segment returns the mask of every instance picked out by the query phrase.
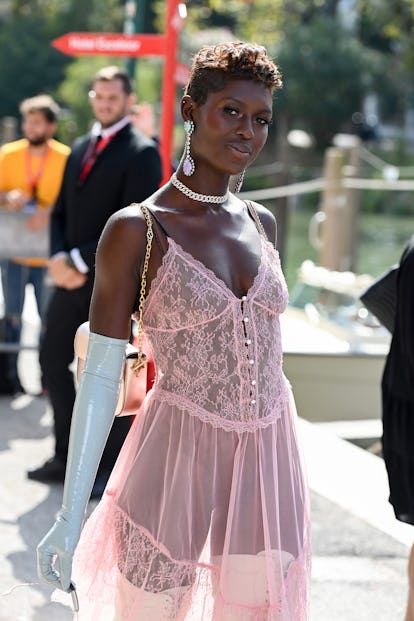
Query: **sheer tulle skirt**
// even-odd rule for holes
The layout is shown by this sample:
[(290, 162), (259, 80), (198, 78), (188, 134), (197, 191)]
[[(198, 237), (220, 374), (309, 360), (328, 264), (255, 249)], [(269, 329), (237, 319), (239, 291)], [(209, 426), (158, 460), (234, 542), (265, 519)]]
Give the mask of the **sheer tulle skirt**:
[(308, 620), (310, 559), (308, 498), (295, 431), (295, 410), (292, 398), (276, 422), (252, 432), (227, 431), (201, 421), (188, 411), (159, 401), (153, 393), (145, 405), (145, 411), (135, 420), (101, 502), (86, 523), (75, 557), (74, 577), (80, 596), (80, 620), (97, 621), (163, 621), (169, 619), (188, 621), (304, 621)]

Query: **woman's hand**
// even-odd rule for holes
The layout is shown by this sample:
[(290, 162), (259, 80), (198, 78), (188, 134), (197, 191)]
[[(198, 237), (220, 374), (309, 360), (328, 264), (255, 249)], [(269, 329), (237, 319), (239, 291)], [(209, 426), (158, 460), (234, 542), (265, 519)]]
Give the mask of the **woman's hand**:
[(30, 200), (30, 196), (22, 190), (18, 189), (14, 189), (6, 193), (5, 198), (5, 206), (8, 211), (18, 211), (22, 209), (26, 203)]
[[(62, 506), (54, 525), (38, 545), (38, 572), (40, 578), (62, 590), (69, 591), (71, 586), (72, 558), (79, 539), (88, 503), (98, 467), (113, 421), (118, 399), (120, 381), (130, 329), (130, 319), (139, 286), (137, 271), (144, 253), (146, 229), (145, 220), (136, 217), (137, 207), (120, 211), (121, 221), (114, 227), (108, 225), (98, 248), (94, 296), (96, 312), (92, 308), (91, 317), (97, 327), (97, 332), (91, 328), (85, 365), (80, 382), (73, 411)], [(55, 267), (66, 259), (64, 254), (59, 260), (55, 254)], [(132, 215), (132, 224), (125, 214)]]
[(121, 373), (125, 357), (126, 339), (116, 339), (97, 334), (90, 333), (86, 361), (75, 402), (72, 419), (62, 505), (55, 523), (37, 547), (39, 577), (65, 591), (70, 589), (73, 554), (79, 539), (88, 503), (98, 467), (112, 424), (117, 403)]
[(48, 273), (55, 285), (63, 288), (72, 290), (83, 286), (87, 280), (87, 276), (81, 273), (77, 270), (69, 266), (68, 265), (66, 260), (67, 254), (62, 252), (51, 257), (48, 262)]
[(70, 590), (73, 554), (79, 538), (80, 533), (73, 521), (70, 514), (61, 510), (53, 526), (37, 546), (37, 569), (39, 578), (66, 592)]

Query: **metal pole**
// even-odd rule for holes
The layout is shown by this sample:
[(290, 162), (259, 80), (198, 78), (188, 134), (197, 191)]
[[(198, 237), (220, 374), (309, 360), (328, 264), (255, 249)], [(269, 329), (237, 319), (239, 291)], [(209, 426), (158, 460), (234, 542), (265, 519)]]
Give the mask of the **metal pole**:
[(172, 138), (174, 122), (176, 85), (175, 78), (177, 59), (178, 31), (181, 25), (181, 21), (178, 12), (178, 8), (179, 0), (167, 0), (167, 19), (166, 42), (166, 52), (164, 63), (162, 95), (162, 108), (161, 141), (160, 148), (163, 172), (163, 184), (169, 180), (171, 173), (172, 143)]
[[(132, 35), (136, 33), (142, 33), (144, 25), (145, 0), (140, 0), (140, 6), (139, 11), (137, 0), (126, 0), (124, 7), (124, 21), (123, 34), (128, 35)], [(124, 64), (126, 69), (131, 77), (134, 78), (136, 71), (136, 57), (125, 57)]]

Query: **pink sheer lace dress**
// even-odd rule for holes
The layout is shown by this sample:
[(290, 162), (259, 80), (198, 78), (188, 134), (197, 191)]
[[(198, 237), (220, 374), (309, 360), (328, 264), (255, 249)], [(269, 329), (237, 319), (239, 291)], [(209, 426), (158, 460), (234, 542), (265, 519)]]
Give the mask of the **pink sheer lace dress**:
[(308, 620), (310, 559), (308, 495), (295, 428), (296, 411), (289, 384), (283, 374), (279, 316), (287, 305), (287, 291), (276, 250), (263, 237), (260, 269), (248, 293), (240, 299), (216, 275), (169, 238), (168, 249), (146, 301), (144, 313), (145, 332), (153, 351), (157, 372), (155, 383), (130, 431), (101, 502), (86, 523), (75, 556), (74, 577), (80, 596), (80, 621), (304, 621)]

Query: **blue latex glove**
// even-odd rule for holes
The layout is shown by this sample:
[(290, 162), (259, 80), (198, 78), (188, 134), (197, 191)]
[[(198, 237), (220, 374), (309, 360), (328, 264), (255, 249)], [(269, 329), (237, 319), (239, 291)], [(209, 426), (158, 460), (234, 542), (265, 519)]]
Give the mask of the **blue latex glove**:
[(117, 401), (121, 375), (127, 341), (90, 333), (87, 356), (73, 411), (62, 506), (52, 527), (38, 545), (37, 549), (38, 567), (38, 575), (42, 579), (65, 591), (70, 589), (73, 554), (81, 533), (87, 506), (100, 460), (112, 425)]

